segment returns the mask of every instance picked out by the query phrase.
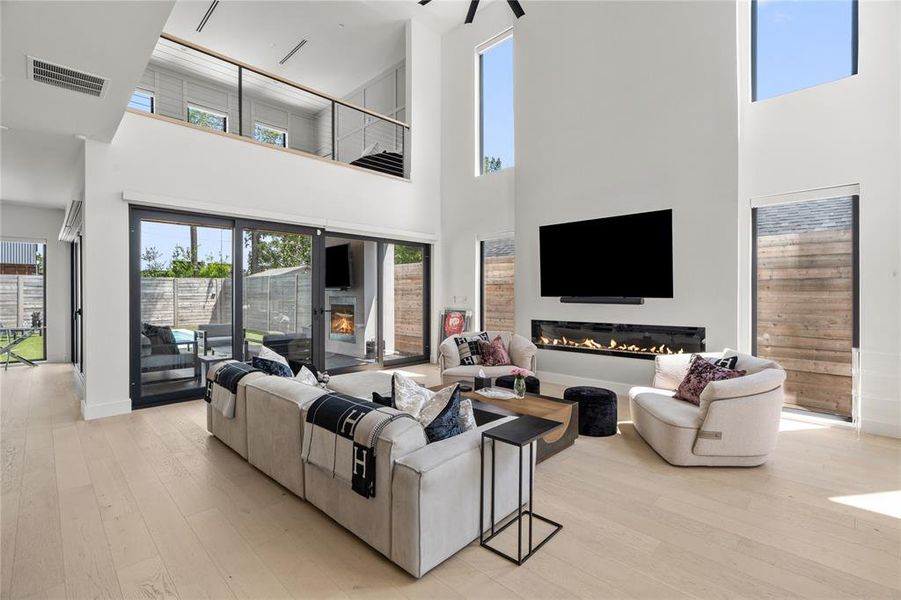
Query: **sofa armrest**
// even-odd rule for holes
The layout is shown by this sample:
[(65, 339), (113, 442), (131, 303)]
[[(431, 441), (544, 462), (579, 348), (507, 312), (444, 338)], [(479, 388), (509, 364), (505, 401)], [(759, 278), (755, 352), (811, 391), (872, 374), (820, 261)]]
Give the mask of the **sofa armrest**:
[(536, 345), (530, 340), (517, 334), (513, 334), (509, 346), (509, 354), (512, 362), (515, 366), (536, 372), (536, 357), (538, 349)]
[(784, 384), (786, 374), (783, 370), (770, 368), (748, 375), (731, 379), (709, 382), (700, 395), (700, 405), (703, 412), (712, 402), (757, 395), (779, 388)]
[(710, 403), (694, 444), (693, 451), (696, 455), (737, 457), (742, 456), (756, 457), (768, 455), (775, 447), (777, 439), (783, 401), (783, 388), (779, 386), (764, 392), (753, 395), (723, 399)]
[[(481, 440), (482, 432), (514, 418), (505, 417), (444, 441), (432, 443), (397, 460), (395, 464), (392, 488), (392, 534), (391, 559), (418, 578), (479, 537), (479, 522), (480, 492), (485, 496), (485, 527), (489, 527), (491, 444), (486, 445), (485, 454), (486, 476), (483, 490), (480, 482)], [(499, 522), (517, 508), (518, 500), (518, 448), (498, 442), (496, 458), (495, 521)], [(528, 450), (523, 453), (524, 482), (528, 475)], [(528, 485), (524, 486), (523, 503), (528, 500)]]

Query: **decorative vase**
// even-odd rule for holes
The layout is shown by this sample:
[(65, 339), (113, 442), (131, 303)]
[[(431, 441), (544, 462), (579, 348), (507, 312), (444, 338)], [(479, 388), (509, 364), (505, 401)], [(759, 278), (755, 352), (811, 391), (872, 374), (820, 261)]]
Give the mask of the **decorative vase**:
[(514, 386), (513, 390), (517, 398), (523, 398), (526, 393), (526, 387), (525, 378), (521, 376), (516, 376), (514, 382)]

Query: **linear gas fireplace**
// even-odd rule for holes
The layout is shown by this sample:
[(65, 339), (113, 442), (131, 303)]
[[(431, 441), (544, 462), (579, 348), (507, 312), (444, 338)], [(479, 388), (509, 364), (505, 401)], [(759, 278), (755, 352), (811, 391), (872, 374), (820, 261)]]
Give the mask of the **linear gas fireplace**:
[(567, 351), (622, 356), (645, 359), (652, 359), (659, 354), (676, 354), (700, 352), (706, 351), (706, 332), (704, 327), (691, 327), (579, 322), (536, 320), (532, 320), (532, 341), (540, 348)]

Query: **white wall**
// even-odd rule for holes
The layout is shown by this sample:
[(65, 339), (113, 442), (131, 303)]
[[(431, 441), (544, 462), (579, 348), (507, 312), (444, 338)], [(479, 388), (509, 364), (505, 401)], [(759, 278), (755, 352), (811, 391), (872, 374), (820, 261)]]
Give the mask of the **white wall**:
[[(724, 2), (559, 2), (529, 2), (527, 16), (515, 22), (502, 2), (481, 12), (474, 25), (457, 29), (444, 37), (445, 134), (442, 187), (444, 303), (461, 294), (474, 298), (477, 290), (476, 238), (515, 229), (517, 261), (516, 294), (517, 332), (529, 336), (531, 319), (551, 319), (705, 326), (711, 349), (737, 343), (736, 243), (737, 139), (735, 5)], [(538, 226), (548, 224), (665, 208), (674, 208), (675, 299), (649, 301), (643, 306), (563, 305), (556, 299), (539, 297)], [(515, 169), (484, 177), (474, 177), (475, 131), (475, 46), (514, 24), (515, 102)], [(541, 350), (538, 362), (542, 377), (553, 382), (604, 381), (615, 387), (649, 382), (654, 363), (648, 361)], [(599, 239), (597, 255), (583, 258), (587, 277), (595, 276), (602, 261), (618, 260), (624, 249), (607, 249)]]
[(901, 284), (899, 278), (901, 264), (901, 128), (901, 3), (863, 0), (859, 4), (859, 75), (755, 103), (750, 102), (750, 2), (740, 2), (738, 15), (740, 59), (739, 96), (741, 128), (738, 211), (740, 240), (740, 336), (742, 348), (751, 347), (750, 274), (750, 200), (833, 186), (860, 185), (860, 358), (861, 368), (859, 405), (862, 430), (901, 436), (901, 352)]
[(123, 196), (141, 204), (214, 214), (233, 215), (323, 227), (338, 232), (365, 233), (432, 243), (439, 236), (439, 179), (440, 125), (435, 107), (440, 105), (440, 44), (437, 35), (412, 22), (408, 28), (408, 49), (412, 47), (413, 60), (407, 60), (412, 103), (409, 116), (413, 131), (411, 153), (412, 182), (352, 169), (339, 164), (303, 157), (128, 113), (111, 144), (87, 141), (85, 160), (85, 279), (86, 397), (82, 412), (87, 419), (129, 412), (128, 335), (128, 205)]
[(6, 239), (19, 239), (25, 241), (45, 242), (47, 246), (46, 267), (46, 304), (45, 308), (47, 332), (47, 361), (52, 362), (66, 362), (70, 361), (71, 318), (70, 291), (70, 272), (71, 266), (70, 247), (68, 243), (58, 241), (58, 236), (64, 217), (64, 211), (60, 209), (37, 207), (3, 201), (0, 205), (0, 236)]
[[(478, 240), (513, 232), (516, 166), (482, 176), (474, 176), (478, 143), (477, 116), (477, 73), (476, 47), (509, 27), (515, 19), (506, 3), (495, 3), (480, 10), (473, 24), (459, 27), (447, 33), (442, 39), (442, 92), (444, 99), (442, 107), (442, 253), (443, 293), (435, 296), (437, 308), (448, 306), (473, 309), (475, 315), (479, 315), (478, 256)], [(514, 39), (514, 64), (520, 65), (518, 39)]]

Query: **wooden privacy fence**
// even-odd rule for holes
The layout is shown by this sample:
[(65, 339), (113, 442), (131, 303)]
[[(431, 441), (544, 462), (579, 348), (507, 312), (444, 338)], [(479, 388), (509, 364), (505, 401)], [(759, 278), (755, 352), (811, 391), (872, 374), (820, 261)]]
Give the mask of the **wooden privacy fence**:
[(142, 322), (146, 323), (192, 329), (199, 325), (221, 323), (230, 323), (232, 319), (232, 285), (230, 279), (216, 278), (171, 278), (167, 277), (155, 278), (141, 277), (141, 314)]
[(6, 327), (32, 327), (32, 314), (36, 312), (44, 319), (44, 275), (20, 275), (2, 274), (0, 278), (0, 324)]
[(850, 228), (758, 236), (757, 244), (757, 354), (780, 363), (786, 369), (785, 404), (847, 417), (851, 416), (852, 396), (853, 292), (853, 234)]
[(515, 258), (512, 254), (504, 256), (492, 256), (484, 258), (484, 282), (483, 297), (485, 316), (484, 329), (495, 331), (515, 331), (515, 303), (514, 288)]
[(423, 300), (424, 296), (423, 263), (395, 264), (394, 279), (394, 318), (395, 348), (397, 352), (408, 355), (418, 355), (423, 353)]
[[(227, 278), (145, 278), (141, 279), (141, 306), (142, 322), (191, 329), (200, 325), (232, 322), (232, 281)], [(298, 269), (269, 275), (260, 274), (244, 277), (244, 325), (246, 329), (261, 331), (279, 331), (287, 333), (309, 333), (312, 320), (310, 301), (312, 290), (311, 275), (309, 269)], [(423, 353), (423, 263), (395, 265), (394, 286), (395, 346), (397, 351), (411, 356)]]

